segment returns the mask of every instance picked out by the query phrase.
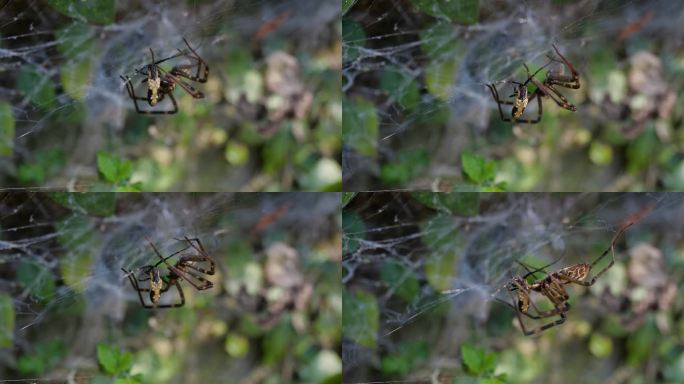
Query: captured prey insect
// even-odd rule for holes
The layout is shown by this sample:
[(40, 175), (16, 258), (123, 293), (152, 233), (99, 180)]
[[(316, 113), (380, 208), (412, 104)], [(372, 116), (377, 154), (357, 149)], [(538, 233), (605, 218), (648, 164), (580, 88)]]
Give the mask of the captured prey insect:
[[(615, 259), (614, 249), (617, 242), (623, 235), (626, 230), (650, 213), (653, 207), (645, 207), (625, 220), (614, 235), (610, 245), (604, 252), (591, 263), (580, 263), (562, 268), (555, 272), (547, 273), (543, 270), (552, 264), (533, 270), (529, 269), (526, 265), (519, 263), (528, 271), (527, 275), (514, 277), (504, 286), (508, 291), (514, 304), (504, 303), (514, 308), (523, 333), (527, 336), (538, 334), (545, 330), (564, 323), (566, 319), (566, 313), (570, 310), (569, 296), (564, 286), (571, 283), (584, 286), (592, 286), (602, 274), (614, 265)], [(535, 320), (545, 319), (555, 316), (560, 316), (555, 321), (544, 324), (536, 328), (529, 330), (525, 327), (521, 314)], [(537, 292), (548, 299), (554, 307), (550, 310), (541, 311), (531, 299), (531, 292)], [(589, 274), (604, 257), (611, 255), (610, 262), (592, 277), (588, 280)], [(540, 271), (546, 273), (546, 277), (529, 283), (527, 278)], [(517, 291), (517, 298), (513, 295), (512, 291)]]
[[(155, 264), (147, 265), (140, 267), (135, 271), (129, 271), (123, 268), (122, 269), (139, 295), (141, 305), (145, 308), (163, 308), (182, 307), (185, 302), (185, 297), (179, 282), (184, 280), (198, 290), (205, 290), (213, 287), (213, 283), (205, 279), (202, 275), (215, 275), (215, 262), (204, 249), (199, 239), (186, 237), (175, 240), (186, 242), (188, 246), (166, 257), (162, 256), (150, 240), (149, 243), (160, 260)], [(179, 302), (162, 304), (161, 299), (162, 294), (175, 286), (179, 296)], [(150, 304), (146, 303), (141, 292), (148, 292)], [(169, 263), (169, 259), (180, 254), (178, 261), (174, 264)], [(141, 286), (141, 282), (149, 282), (147, 287)], [(163, 267), (167, 270), (164, 272)]]
[[(143, 97), (135, 94), (134, 86), (130, 77), (119, 76), (125, 83), (128, 94), (133, 101), (137, 112), (143, 114), (174, 114), (179, 110), (173, 92), (177, 85), (194, 98), (199, 99), (204, 98), (204, 94), (187, 83), (185, 79), (201, 83), (206, 83), (209, 72), (208, 65), (189, 44), (185, 38), (182, 38), (189, 50), (185, 51), (178, 50), (178, 54), (156, 61), (153, 51), (150, 47), (150, 52), (152, 61), (141, 69), (135, 69), (136, 73), (145, 77), (140, 84), (146, 83), (147, 91), (147, 96)], [(148, 105), (153, 107), (163, 100), (167, 94), (170, 98), (173, 108), (165, 110), (140, 109), (137, 101), (147, 101)], [(168, 72), (158, 65), (180, 56), (190, 59), (194, 63), (176, 65)]]
[[(515, 84), (514, 94), (509, 97), (515, 97), (515, 101), (501, 100), (498, 91), (493, 83), (486, 84), (497, 104), (501, 119), (508, 122), (518, 122), (534, 124), (540, 121), (543, 113), (542, 106), (542, 97), (548, 96), (558, 105), (563, 108), (572, 111), (576, 111), (576, 107), (567, 100), (554, 86), (559, 86), (572, 89), (576, 89), (580, 88), (579, 76), (573, 65), (560, 53), (555, 45), (552, 45), (560, 60), (549, 56), (550, 61), (534, 73), (530, 75), (530, 71), (526, 64), (523, 64), (528, 76), (527, 80), (523, 83), (512, 81), (507, 82)], [(564, 64), (570, 71), (572, 75), (566, 75), (549, 70), (543, 82), (535, 78), (536, 74), (553, 62), (559, 62)], [(522, 116), (529, 102), (533, 101), (537, 97), (538, 110), (536, 119), (522, 119)], [(501, 105), (513, 105), (510, 118), (505, 117)], [(528, 96), (527, 85), (531, 81), (537, 88)]]

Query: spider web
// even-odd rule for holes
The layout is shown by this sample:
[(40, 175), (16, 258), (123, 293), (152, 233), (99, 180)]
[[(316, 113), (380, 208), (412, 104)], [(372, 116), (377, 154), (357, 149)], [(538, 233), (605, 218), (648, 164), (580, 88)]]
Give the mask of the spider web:
[[(140, 326), (152, 335), (160, 324), (167, 323), (172, 328), (190, 320), (186, 318), (198, 304), (206, 321), (222, 321), (228, 324), (258, 318), (260, 309), (249, 307), (250, 302), (237, 300), (242, 295), (256, 295), (269, 282), (260, 272), (262, 261), (270, 269), (287, 269), (290, 280), (302, 275), (303, 283), (316, 280), (324, 292), (331, 279), (321, 277), (327, 262), (339, 262), (339, 247), (322, 247), (328, 242), (339, 243), (339, 194), (209, 194), (47, 194), (32, 192), (0, 193), (0, 285), (3, 297), (10, 295), (16, 316), (13, 336), (3, 327), (0, 341), (10, 337), (15, 347), (0, 354), (0, 377), (19, 379), (22, 363), (17, 368), (17, 359), (36, 355), (43, 345), (60, 345), (56, 358), (41, 377), (65, 381), (65, 377), (86, 368), (97, 343), (119, 344), (130, 350), (134, 346), (110, 340), (113, 335), (136, 335), (130, 328)], [(184, 244), (173, 238), (198, 238), (216, 263), (216, 274), (208, 278), (215, 283), (212, 289), (198, 292), (182, 281), (186, 302), (185, 308), (150, 310), (141, 309), (138, 297), (121, 270), (122, 266), (129, 270), (159, 261), (146, 240), (153, 242), (162, 255), (168, 255), (183, 248)], [(188, 382), (199, 379), (196, 372), (156, 372), (159, 363), (138, 355), (138, 371), (150, 368), (143, 373), (152, 381)], [(207, 372), (217, 376), (217, 369), (236, 379), (247, 374), (242, 366), (222, 363), (221, 368), (206, 366)], [(297, 270), (280, 259), (272, 259), (271, 255), (281, 249), (288, 250), (296, 258)], [(177, 362), (197, 367), (189, 371), (204, 371), (203, 363), (199, 362), (190, 353)], [(168, 290), (161, 301), (178, 302), (176, 290)], [(339, 278), (334, 278), (334, 282), (339, 297)], [(250, 364), (259, 364), (258, 360), (249, 358)], [(150, 316), (146, 321), (140, 315)]]
[[(140, 157), (140, 153), (151, 154), (152, 162), (141, 161), (130, 182), (142, 182), (145, 190), (230, 190), (267, 188), (248, 186), (261, 170), (251, 165), (244, 169), (228, 166), (224, 155), (212, 144), (228, 140), (228, 135), (246, 137), (254, 143), (260, 133), (269, 138), (278, 125), (264, 127), (257, 113), (262, 107), (270, 111), (279, 109), (271, 104), (262, 106), (266, 97), (253, 72), (238, 80), (237, 71), (254, 60), (253, 71), (269, 71), (270, 80), (279, 87), (267, 101), (273, 104), (277, 97), (287, 98), (287, 94), (314, 92), (318, 84), (316, 69), (326, 69), (326, 63), (310, 63), (317, 50), (324, 51), (339, 41), (339, 30), (333, 28), (340, 9), (334, 1), (291, 1), (247, 0), (248, 1), (191, 2), (117, 1), (114, 23), (100, 22), (97, 10), (77, 12), (70, 18), (40, 1), (0, 1), (0, 72), (0, 99), (8, 101), (0, 112), (3, 124), (10, 115), (14, 117), (14, 131), (3, 131), (0, 143), (0, 184), (7, 186), (71, 188), (97, 188), (97, 152), (104, 151), (125, 159)], [(211, 67), (209, 82), (195, 87), (205, 94), (205, 100), (195, 100), (177, 88), (175, 94), (181, 112), (157, 120), (149, 116), (137, 116), (119, 75), (131, 75), (138, 86), (141, 76), (132, 76), (150, 60), (149, 48), (153, 48), (158, 59), (170, 56), (185, 48), (184, 36)], [(168, 163), (169, 157), (178, 159), (181, 177), (165, 180), (158, 177), (160, 163)], [(181, 141), (192, 141), (191, 154), (169, 153)], [(183, 137), (182, 128), (197, 123), (190, 137)], [(200, 169), (219, 173), (220, 177), (205, 177)], [(169, 110), (170, 101), (168, 97), (156, 109)], [(164, 64), (172, 65), (187, 63), (187, 59), (179, 58)], [(252, 49), (263, 53), (247, 57)], [(306, 14), (295, 12), (301, 7), (308, 10)]]
[[(682, 30), (672, 30), (684, 17), (680, 8), (672, 1), (649, 2), (586, 0), (578, 2), (501, 1), (479, 3), (479, 16), (476, 24), (464, 25), (440, 10), (437, 1), (433, 10), (422, 9), (418, 4), (434, 4), (430, 2), (388, 1), (358, 1), (343, 17), (343, 89), (345, 96), (345, 121), (354, 122), (345, 128), (343, 159), (345, 191), (407, 189), (452, 190), (459, 180), (460, 155), (465, 152), (476, 153), (486, 158), (500, 160), (496, 181), (506, 183), (509, 190), (598, 191), (623, 188), (625, 164), (613, 164), (609, 167), (596, 166), (599, 146), (590, 147), (581, 137), (595, 137), (601, 144), (615, 143), (615, 159), (625, 142), (605, 138), (610, 135), (635, 137), (647, 127), (631, 128), (632, 118), (615, 112), (619, 105), (607, 107), (604, 99), (620, 99), (624, 67), (634, 68), (638, 52), (661, 56), (655, 59), (667, 74), (654, 76), (649, 87), (660, 87), (669, 77), (674, 80), (679, 65), (667, 52), (681, 49)], [(549, 99), (544, 100), (544, 115), (539, 125), (502, 123), (486, 84), (526, 79), (522, 64), (527, 63), (533, 71), (546, 63), (554, 42), (579, 72), (582, 88), (576, 91), (559, 88), (572, 104), (585, 106), (574, 113), (562, 110)], [(626, 55), (619, 50), (628, 49), (629, 63), (621, 64), (623, 58), (612, 59), (608, 48), (616, 50), (615, 56)], [(501, 96), (505, 100), (512, 92), (511, 84), (498, 84)], [(621, 34), (636, 38), (624, 48), (616, 42)], [(537, 117), (536, 100), (524, 116)], [(553, 62), (549, 69), (560, 71), (561, 65)], [(682, 83), (675, 81), (670, 84), (675, 91)], [(504, 114), (510, 115), (511, 106), (503, 106)], [(602, 114), (594, 113), (591, 108), (604, 108)], [(667, 139), (655, 145), (664, 148)], [(652, 190), (660, 186), (652, 185), (643, 189)], [(644, 89), (635, 93), (649, 93)]]
[[(684, 211), (684, 199), (676, 194), (415, 194), (385, 193), (360, 193), (345, 207), (343, 216), (344, 240), (343, 273), (345, 311), (354, 314), (344, 320), (343, 358), (346, 383), (419, 383), (434, 382), (433, 373), (458, 371), (461, 343), (477, 340), (478, 345), (491, 345), (495, 350), (512, 343), (519, 330), (513, 326), (516, 317), (509, 305), (510, 298), (501, 287), (515, 274), (526, 273), (515, 261), (522, 261), (535, 267), (553, 264), (546, 270), (554, 270), (577, 263), (590, 263), (608, 247), (615, 232), (628, 216), (650, 206), (655, 207), (650, 214), (626, 233), (617, 245), (616, 263), (625, 262), (623, 249), (649, 232), (652, 245), (677, 244), (684, 237), (676, 228)], [(590, 290), (600, 293), (615, 278), (609, 270)], [(582, 305), (574, 301), (569, 322), (579, 321)], [(515, 383), (517, 373), (506, 370)], [(372, 320), (377, 315), (377, 326)], [(599, 374), (591, 370), (588, 375)]]

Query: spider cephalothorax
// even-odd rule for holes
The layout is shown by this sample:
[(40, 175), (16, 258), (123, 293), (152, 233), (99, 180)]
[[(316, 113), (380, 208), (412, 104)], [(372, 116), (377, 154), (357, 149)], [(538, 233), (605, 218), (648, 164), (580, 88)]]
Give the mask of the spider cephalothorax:
[[(144, 66), (144, 70), (136, 69), (137, 74), (145, 77), (141, 83), (147, 85), (147, 97), (136, 96), (131, 78), (122, 76), (129, 96), (133, 100), (137, 112), (144, 114), (173, 114), (179, 110), (173, 92), (178, 85), (195, 99), (204, 98), (204, 94), (187, 83), (183, 78), (200, 83), (206, 82), (209, 74), (209, 68), (207, 64), (189, 44), (187, 40), (183, 39), (188, 49), (184, 51), (179, 50), (178, 54), (156, 61), (153, 51), (150, 47), (151, 63)], [(163, 100), (168, 94), (174, 108), (167, 110), (141, 110), (137, 101), (147, 101), (148, 105), (153, 107)], [(169, 71), (164, 70), (159, 64), (178, 57), (184, 57), (190, 59), (194, 63), (176, 65)]]
[[(187, 243), (186, 247), (166, 257), (161, 256), (153, 243), (149, 242), (155, 253), (159, 257), (160, 261), (153, 265), (147, 265), (137, 268), (137, 272), (122, 268), (134, 288), (137, 292), (142, 306), (146, 308), (167, 308), (184, 306), (185, 298), (179, 282), (185, 280), (198, 290), (205, 290), (213, 287), (213, 283), (206, 279), (201, 275), (213, 275), (215, 271), (215, 262), (205, 251), (199, 239), (186, 237), (178, 240)], [(178, 303), (161, 304), (161, 296), (175, 285), (180, 299)], [(147, 304), (143, 298), (142, 292), (149, 292), (149, 297), (151, 304)], [(168, 259), (180, 254), (175, 264), (169, 264)], [(141, 287), (141, 283), (149, 280), (149, 287)], [(166, 274), (162, 274), (162, 263), (167, 268)], [(189, 251), (191, 253), (183, 253)]]
[[(567, 88), (576, 89), (580, 88), (579, 76), (573, 65), (560, 53), (555, 45), (552, 45), (560, 60), (549, 56), (550, 61), (531, 75), (529, 69), (526, 64), (523, 64), (528, 76), (526, 81), (523, 83), (512, 81), (506, 81), (515, 85), (514, 94), (509, 97), (515, 97), (514, 101), (504, 100), (502, 101), (494, 84), (486, 84), (497, 104), (501, 119), (504, 121), (530, 123), (532, 124), (537, 123), (541, 120), (542, 112), (542, 98), (547, 96), (553, 100), (556, 104), (565, 109), (576, 111), (576, 107), (569, 102), (554, 86), (559, 86)], [(535, 77), (538, 72), (552, 62), (559, 62), (564, 64), (570, 71), (572, 75), (565, 75), (549, 69), (543, 82), (536, 79)], [(529, 103), (537, 97), (538, 110), (536, 119), (523, 119), (522, 116)], [(513, 105), (510, 118), (505, 117), (501, 105)], [(527, 89), (527, 83), (532, 82), (537, 88), (529, 95)]]

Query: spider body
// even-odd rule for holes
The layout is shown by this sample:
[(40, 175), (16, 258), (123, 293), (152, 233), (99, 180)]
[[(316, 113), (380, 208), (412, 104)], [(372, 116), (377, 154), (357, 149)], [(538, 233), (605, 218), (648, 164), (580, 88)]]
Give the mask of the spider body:
[[(136, 68), (136, 73), (145, 77), (140, 84), (147, 84), (147, 97), (137, 96), (131, 78), (120, 76), (124, 82), (129, 96), (133, 101), (137, 112), (143, 114), (174, 114), (179, 110), (173, 92), (177, 85), (194, 98), (199, 99), (204, 98), (204, 94), (187, 83), (185, 79), (201, 83), (207, 82), (209, 68), (207, 64), (188, 43), (186, 39), (182, 39), (188, 47), (188, 51), (181, 51), (177, 54), (155, 62), (154, 51), (150, 47), (151, 63), (144, 66), (144, 71)], [(151, 108), (163, 100), (167, 94), (172, 102), (172, 109), (163, 110), (140, 109), (137, 101), (146, 101)], [(159, 66), (161, 63), (180, 56), (188, 58), (195, 63), (175, 65), (169, 72)]]
[[(567, 100), (555, 87), (559, 86), (572, 89), (576, 89), (580, 88), (579, 76), (573, 65), (560, 53), (555, 45), (552, 45), (560, 60), (549, 56), (550, 61), (534, 73), (530, 75), (530, 71), (526, 64), (523, 64), (528, 76), (527, 80), (523, 84), (512, 81), (509, 82), (517, 85), (514, 90), (515, 101), (501, 100), (501, 99), (494, 84), (486, 84), (497, 104), (501, 119), (508, 122), (517, 122), (534, 124), (540, 121), (543, 113), (542, 106), (542, 97), (548, 97), (562, 108), (572, 111), (576, 111), (576, 107)], [(572, 75), (567, 75), (551, 70), (547, 71), (544, 81), (540, 81), (535, 78), (536, 74), (543, 68), (549, 65), (552, 62), (559, 62), (565, 65), (570, 71)], [(523, 119), (522, 116), (529, 102), (533, 101), (536, 97), (538, 106), (537, 117), (533, 119)], [(501, 105), (512, 105), (511, 118), (505, 117)], [(530, 81), (537, 87), (529, 96), (526, 86)]]
[(151, 272), (149, 273), (150, 283), (150, 299), (152, 303), (156, 304), (160, 301), (161, 295), (161, 291), (163, 287), (163, 282), (161, 278), (159, 268), (151, 268)]
[(528, 104), (528, 94), (527, 87), (522, 85), (515, 88), (515, 93), (516, 99), (513, 105), (512, 110), (512, 117), (517, 120), (521, 117), (525, 110)]
[[(146, 265), (137, 269), (137, 273), (122, 268), (139, 297), (141, 305), (145, 308), (168, 308), (184, 306), (185, 301), (184, 293), (179, 283), (184, 280), (198, 290), (205, 290), (213, 287), (213, 283), (206, 279), (201, 275), (213, 275), (215, 271), (215, 262), (205, 251), (199, 239), (190, 239), (186, 237), (182, 239), (175, 239), (187, 243), (186, 247), (166, 257), (162, 257), (152, 242), (149, 243), (160, 260), (155, 265)], [(176, 288), (180, 300), (176, 303), (161, 304), (161, 296), (173, 287)], [(175, 264), (168, 263), (168, 259), (189, 250), (193, 253), (180, 256)], [(146, 303), (141, 292), (149, 292), (149, 297), (151, 304)], [(149, 280), (149, 288), (141, 287), (141, 283)], [(162, 274), (162, 263), (167, 268), (166, 274)]]

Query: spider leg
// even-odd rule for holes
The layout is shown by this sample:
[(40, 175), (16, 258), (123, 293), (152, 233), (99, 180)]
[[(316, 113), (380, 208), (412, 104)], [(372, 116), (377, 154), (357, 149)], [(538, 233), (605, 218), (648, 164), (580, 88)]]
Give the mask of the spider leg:
[(181, 265), (175, 266), (172, 270), (180, 276), (186, 281), (198, 290), (204, 290), (209, 289), (213, 287), (213, 283), (207, 280), (201, 276), (196, 272), (189, 270), (185, 269), (188, 265)]
[(500, 99), (498, 92), (494, 84), (486, 84), (486, 85), (490, 90), (494, 99), (497, 104), (498, 110), (500, 114), (501, 121), (512, 122), (512, 118), (506, 118), (503, 113), (501, 106), (501, 104), (509, 105), (513, 105), (514, 103), (510, 101), (505, 101)]
[(137, 280), (133, 274), (134, 273), (126, 270), (127, 269), (121, 268), (126, 274), (126, 275), (129, 279), (134, 289), (137, 291), (141, 305), (145, 308), (153, 308), (153, 306), (150, 306), (146, 304), (141, 293), (142, 292), (149, 292), (149, 289), (145, 288), (140, 288), (137, 282)]
[(173, 83), (178, 85), (194, 98), (200, 99), (204, 98), (204, 94), (187, 83), (179, 77), (160, 68), (159, 67), (160, 72), (164, 73), (167, 79)]
[[(196, 74), (192, 80), (203, 83), (207, 80), (209, 72), (209, 67), (206, 61), (200, 57), (197, 53), (189, 44), (187, 40), (184, 37), (183, 40), (188, 48), (193, 54), (192, 58), (196, 59), (198, 61), (197, 70)], [(200, 71), (203, 64), (205, 68), (201, 77), (200, 76)]]
[[(525, 326), (521, 316), (521, 312), (516, 308), (516, 315), (518, 319), (521, 328), (523, 332), (526, 336), (530, 336), (538, 334), (546, 330), (555, 326), (560, 325), (564, 323), (566, 319), (566, 315), (564, 311), (560, 308), (556, 308), (560, 317), (559, 319), (553, 322), (545, 324), (541, 326), (528, 331)], [(509, 294), (515, 303), (515, 299), (509, 290)]]
[(551, 84), (547, 84), (541, 88), (545, 95), (550, 97), (556, 104), (562, 108), (572, 111), (576, 111), (576, 107), (568, 101), (566, 97), (565, 97), (556, 89)]
[[(180, 262), (186, 262), (184, 261), (192, 262), (187, 264), (183, 265), (183, 267), (191, 268), (198, 272), (205, 274), (212, 275), (215, 273), (215, 263), (213, 259), (207, 254), (198, 238), (189, 238), (186, 236), (182, 239), (174, 238), (175, 240), (180, 241), (184, 241), (188, 243), (190, 248), (191, 247), (198, 252), (198, 255), (187, 255), (182, 257)], [(209, 263), (209, 269), (207, 270), (199, 267), (194, 264), (194, 262), (204, 262)]]
[(548, 76), (546, 82), (548, 84), (555, 84), (560, 85), (567, 88), (576, 89), (580, 88), (580, 85), (578, 73), (574, 67), (559, 51), (555, 44), (551, 44), (557, 54), (568, 68), (572, 74), (571, 76), (566, 76), (558, 75)]
[[(204, 290), (213, 287), (213, 283), (195, 274), (190, 271), (185, 270), (182, 265), (179, 266), (180, 262), (175, 266), (169, 263), (167, 259), (176, 254), (182, 252), (187, 249), (187, 247), (165, 258), (162, 256), (152, 242), (148, 239), (149, 244), (150, 244), (157, 255), (161, 260), (157, 265), (163, 263), (168, 267), (168, 269), (185, 280), (194, 287), (199, 290)], [(188, 277), (188, 275), (204, 284), (205, 285), (200, 285), (196, 282)]]

